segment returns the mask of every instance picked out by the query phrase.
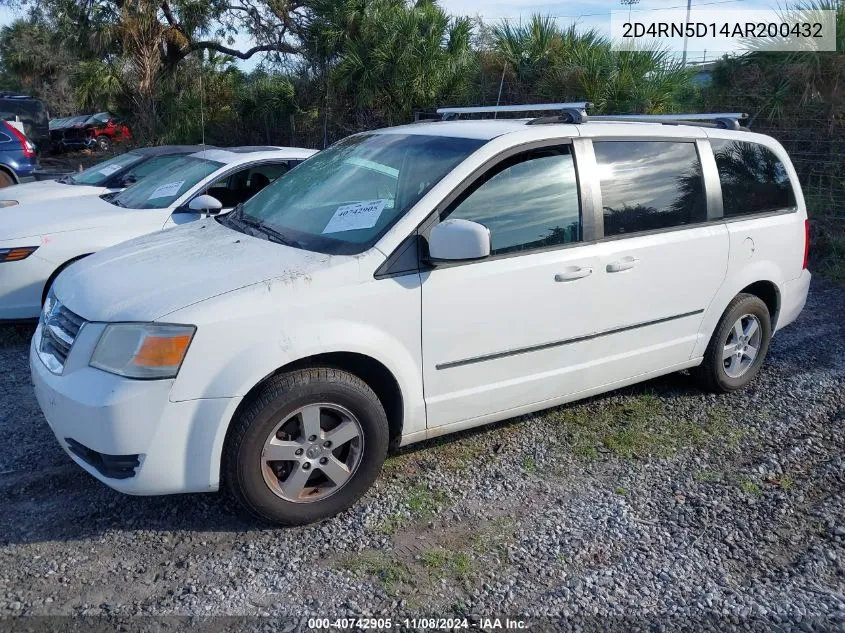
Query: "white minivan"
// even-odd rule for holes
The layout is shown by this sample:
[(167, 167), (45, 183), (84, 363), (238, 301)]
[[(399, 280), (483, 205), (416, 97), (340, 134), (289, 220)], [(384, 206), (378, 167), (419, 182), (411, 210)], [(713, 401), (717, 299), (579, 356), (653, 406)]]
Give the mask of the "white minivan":
[(594, 120), (560, 105), (561, 115), (530, 120), (453, 120), (419, 123), (354, 135), (313, 156), (230, 214), (155, 233), (97, 253), (66, 269), (55, 282), (31, 345), (30, 364), (38, 401), (60, 444), (81, 467), (106, 484), (125, 493), (148, 495), (225, 489), (248, 510), (267, 521), (298, 525), (330, 516), (352, 505), (375, 480), (389, 448), (565, 403), (675, 371), (693, 368), (707, 389), (740, 390), (758, 374), (773, 334), (797, 318), (808, 293), (806, 209), (797, 176), (783, 147), (718, 116), (630, 121)]

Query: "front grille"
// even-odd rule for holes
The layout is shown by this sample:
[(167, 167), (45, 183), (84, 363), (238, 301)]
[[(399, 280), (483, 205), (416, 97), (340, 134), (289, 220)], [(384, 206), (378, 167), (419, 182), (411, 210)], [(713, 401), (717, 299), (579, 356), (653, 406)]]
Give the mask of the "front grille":
[(72, 438), (64, 438), (69, 450), (106, 477), (117, 479), (127, 479), (135, 476), (135, 469), (140, 465), (139, 454), (121, 455), (111, 455), (98, 452), (85, 446)]
[(61, 373), (71, 349), (81, 328), (85, 324), (85, 320), (68, 309), (57, 300), (51, 297), (45, 304), (41, 320), (41, 339), (38, 343), (39, 355), (49, 369), (55, 373)]

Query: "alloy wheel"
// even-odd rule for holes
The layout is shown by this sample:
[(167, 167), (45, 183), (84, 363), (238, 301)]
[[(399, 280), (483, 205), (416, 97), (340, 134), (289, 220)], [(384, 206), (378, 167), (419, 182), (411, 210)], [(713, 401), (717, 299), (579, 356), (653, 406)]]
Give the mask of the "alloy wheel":
[(754, 363), (761, 346), (762, 336), (762, 329), (761, 324), (757, 316), (750, 314), (744, 314), (736, 321), (730, 330), (724, 345), (722, 358), (725, 372), (729, 378), (738, 378), (745, 374)]
[(264, 444), (261, 456), (261, 467), (265, 483), (278, 496), (287, 501), (301, 503), (320, 501), (335, 493), (351, 479), (361, 462), (364, 443), (363, 431), (360, 422), (348, 409), (335, 404), (320, 403), (303, 406), (285, 417), (268, 437)]

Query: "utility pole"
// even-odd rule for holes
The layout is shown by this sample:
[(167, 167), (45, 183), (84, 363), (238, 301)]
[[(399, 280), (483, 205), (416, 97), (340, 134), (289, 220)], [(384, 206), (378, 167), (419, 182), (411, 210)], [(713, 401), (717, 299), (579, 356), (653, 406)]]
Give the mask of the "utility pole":
[(629, 13), (628, 22), (630, 22), (631, 18), (632, 5), (639, 4), (640, 0), (620, 0), (620, 3), (624, 6), (628, 6), (629, 8)]
[(682, 64), (685, 68), (687, 60), (687, 47), (688, 41), (686, 27), (690, 20), (692, 0), (687, 0), (687, 7), (686, 18), (684, 28), (684, 36), (683, 51)]

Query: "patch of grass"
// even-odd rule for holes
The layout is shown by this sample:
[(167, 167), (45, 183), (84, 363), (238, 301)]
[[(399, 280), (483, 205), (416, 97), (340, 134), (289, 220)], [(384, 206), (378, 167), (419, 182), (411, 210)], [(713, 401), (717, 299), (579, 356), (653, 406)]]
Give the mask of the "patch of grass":
[(709, 469), (698, 469), (693, 474), (694, 481), (701, 483), (714, 483), (721, 482), (724, 478), (724, 474), (720, 472)]
[(536, 472), (537, 466), (536, 461), (533, 457), (529, 455), (525, 455), (522, 459), (522, 469), (527, 473), (532, 473)]
[(356, 575), (373, 577), (389, 595), (395, 595), (398, 585), (412, 581), (411, 572), (405, 564), (397, 560), (387, 553), (374, 550), (366, 550), (359, 553), (344, 557), (341, 561), (341, 566)]
[(621, 487), (617, 487), (614, 489), (614, 493), (621, 496), (625, 496), (629, 493), (628, 492), (627, 488), (623, 487), (619, 486)]
[(748, 435), (745, 429), (733, 427), (730, 422), (730, 413), (726, 406), (716, 406), (709, 410), (705, 421), (702, 427), (701, 427), (707, 439), (713, 438), (722, 440), (724, 443), (733, 448), (737, 448), (742, 440)]
[(762, 495), (762, 490), (759, 485), (755, 482), (748, 476), (745, 476), (739, 479), (739, 486), (744, 493), (748, 495), (757, 497)]
[(574, 446), (573, 453), (577, 456), (583, 458), (587, 460), (596, 460), (599, 458), (600, 454), (596, 446), (580, 445)]
[(434, 450), (433, 454), (437, 462), (445, 469), (457, 472), (463, 471), (470, 466), (472, 462), (481, 456), (486, 451), (481, 437), (468, 437), (459, 439), (445, 438), (441, 440)]
[(401, 511), (387, 517), (373, 526), (374, 531), (391, 536), (404, 527), (411, 521), (429, 519), (450, 502), (448, 495), (442, 491), (432, 491), (425, 486), (420, 484), (413, 487), (406, 491), (404, 502), (407, 506), (411, 517)]
[(558, 410), (554, 415), (563, 423), (563, 432), (567, 443), (575, 454), (588, 459), (597, 459), (603, 449), (615, 455), (626, 458), (651, 454), (663, 450), (660, 439), (662, 422), (658, 424), (658, 417), (665, 411), (662, 403), (655, 397), (649, 394), (644, 394), (620, 403), (588, 413), (582, 406)]
[(421, 554), (421, 559), (424, 565), (431, 571), (443, 576), (448, 576), (457, 579), (464, 579), (473, 572), (473, 563), (472, 559), (468, 553), (461, 551), (452, 551), (439, 547), (426, 550)]
[(408, 455), (395, 455), (387, 458), (382, 467), (382, 476), (388, 476), (397, 475), (406, 472), (411, 461)]
[(499, 517), (492, 520), (473, 536), (471, 541), (473, 550), (479, 554), (483, 554), (496, 553), (503, 560), (507, 562), (509, 558), (507, 551), (508, 544), (516, 531), (516, 522), (512, 519), (508, 517)]
[(670, 457), (682, 449), (691, 446), (706, 446), (716, 440), (732, 445), (737, 445), (743, 436), (742, 431), (731, 427), (729, 412), (724, 407), (714, 407), (703, 421), (692, 422), (674, 417), (667, 411), (663, 402), (654, 395), (646, 393), (589, 412), (584, 405), (560, 409), (550, 414), (561, 423), (561, 434), (565, 444), (574, 455), (587, 459), (598, 459), (603, 453), (624, 459), (657, 457), (662, 458)]
[(405, 523), (405, 519), (399, 512), (384, 519), (375, 525), (375, 530), (380, 533), (391, 536), (397, 532)]
[(783, 475), (779, 480), (779, 485), (782, 490), (788, 492), (794, 488), (794, 481), (792, 477), (788, 475)]
[(410, 490), (407, 500), (408, 506), (414, 518), (421, 519), (429, 518), (435, 514), (440, 508), (448, 504), (449, 500), (448, 496), (442, 491), (432, 491), (426, 487), (421, 485), (417, 485)]

